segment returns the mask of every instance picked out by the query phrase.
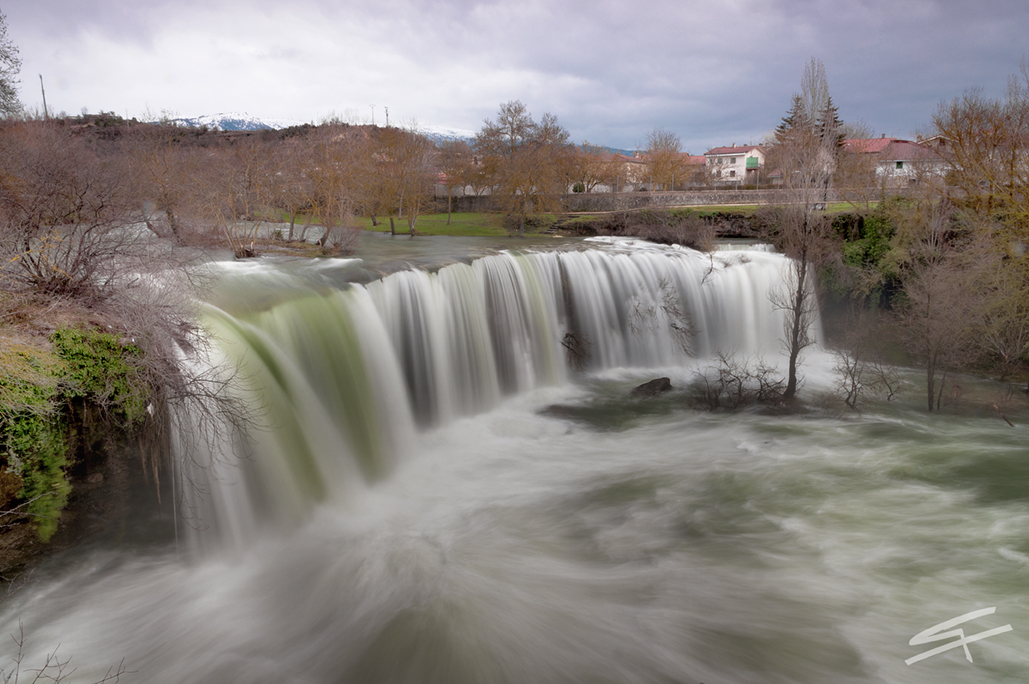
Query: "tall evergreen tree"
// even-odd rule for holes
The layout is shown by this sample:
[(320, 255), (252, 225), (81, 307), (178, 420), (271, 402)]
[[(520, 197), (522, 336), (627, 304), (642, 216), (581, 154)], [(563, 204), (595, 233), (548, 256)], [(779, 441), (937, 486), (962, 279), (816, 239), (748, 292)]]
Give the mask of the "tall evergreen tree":
[(820, 139), (826, 148), (838, 150), (842, 149), (844, 141), (843, 127), (843, 123), (839, 116), (838, 108), (833, 103), (831, 96), (828, 96), (824, 107), (819, 113), (817, 124)]
[(807, 129), (810, 126), (811, 120), (808, 110), (800, 94), (794, 94), (791, 106), (787, 114), (776, 128), (774, 136), (777, 144), (783, 144), (787, 142), (794, 133)]

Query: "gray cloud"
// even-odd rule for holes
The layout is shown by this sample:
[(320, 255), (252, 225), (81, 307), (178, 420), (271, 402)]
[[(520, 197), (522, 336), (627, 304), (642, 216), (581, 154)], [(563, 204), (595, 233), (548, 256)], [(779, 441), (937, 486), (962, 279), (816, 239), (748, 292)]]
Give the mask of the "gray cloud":
[(39, 107), (37, 73), (45, 76), (50, 104), (73, 113), (84, 107), (132, 115), (163, 109), (187, 115), (243, 110), (258, 116), (316, 120), (332, 112), (368, 119), (374, 103), (379, 121), (388, 105), (392, 120), (477, 129), (506, 100), (521, 99), (535, 115), (552, 111), (576, 138), (628, 148), (643, 141), (648, 130), (661, 127), (676, 132), (694, 153), (715, 145), (756, 141), (778, 123), (810, 57), (824, 60), (834, 98), (846, 120), (863, 120), (877, 132), (906, 136), (927, 124), (938, 103), (976, 85), (997, 96), (1024, 53), (1021, 31), (1029, 24), (1029, 6), (1004, 0), (984, 4), (954, 0), (868, 0), (834, 3), (811, 0), (646, 0), (633, 4), (609, 0), (504, 2), (385, 0), (375, 3), (304, 0), (288, 5), (272, 1), (182, 0), (156, 2), (40, 0), (7, 8), (9, 33), (24, 57), (22, 100)]

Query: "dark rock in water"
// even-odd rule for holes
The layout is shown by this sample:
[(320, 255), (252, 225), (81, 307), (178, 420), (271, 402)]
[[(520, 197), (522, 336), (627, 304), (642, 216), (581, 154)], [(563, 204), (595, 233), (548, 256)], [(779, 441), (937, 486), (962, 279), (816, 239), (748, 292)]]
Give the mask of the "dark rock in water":
[(565, 405), (554, 404), (541, 409), (538, 413), (541, 415), (565, 419), (570, 419), (579, 417), (579, 411), (576, 411), (574, 407), (565, 406)]
[(672, 386), (668, 377), (663, 377), (649, 381), (638, 386), (631, 391), (631, 396), (637, 398), (649, 398), (668, 391), (672, 390)]

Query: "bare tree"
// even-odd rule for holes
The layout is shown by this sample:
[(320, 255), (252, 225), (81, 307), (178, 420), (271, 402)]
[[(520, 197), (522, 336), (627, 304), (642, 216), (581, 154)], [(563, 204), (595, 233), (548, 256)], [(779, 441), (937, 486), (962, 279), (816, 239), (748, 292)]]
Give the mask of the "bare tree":
[(741, 359), (731, 352), (718, 352), (718, 365), (709, 367), (698, 373), (693, 383), (690, 403), (695, 407), (713, 411), (721, 409), (736, 410), (755, 403), (779, 403), (783, 397), (784, 382), (775, 369), (760, 358), (752, 359)]
[(369, 170), (370, 158), (370, 147), (367, 135), (360, 129), (343, 125), (324, 126), (312, 141), (312, 155), (309, 170), (311, 178), (309, 204), (324, 227), (324, 232), (318, 243), (327, 248), (335, 242), (344, 243), (342, 236), (356, 230), (351, 224), (356, 209), (366, 201), (369, 179), (373, 178)]
[(931, 411), (940, 409), (947, 372), (967, 361), (972, 338), (983, 303), (976, 282), (977, 271), (974, 261), (967, 258), (972, 252), (962, 254), (951, 224), (953, 207), (942, 201), (929, 201), (917, 212), (912, 212), (910, 231), (920, 233), (909, 248), (911, 260), (904, 277), (904, 290), (907, 300), (900, 319), (901, 328), (905, 334), (907, 345), (923, 363), (926, 373), (927, 409)]
[(437, 159), (443, 182), (447, 189), (447, 226), (451, 223), (452, 203), (454, 188), (463, 188), (467, 186), (472, 164), (472, 150), (466, 141), (445, 141), (439, 145)]
[(108, 296), (120, 275), (146, 252), (145, 237), (131, 227), (135, 218), (131, 199), (125, 191), (124, 177), (117, 166), (99, 156), (63, 128), (50, 124), (8, 126), (0, 131), (0, 161), (5, 171), (0, 183), (0, 253), (3, 257), (0, 274), (8, 287), (19, 286), (54, 295), (66, 295), (89, 300), (99, 300)]
[(983, 327), (979, 337), (986, 351), (1005, 372), (1025, 369), (1029, 364), (1029, 223), (1024, 219), (1029, 212), (1029, 166), (1025, 163), (1029, 150), (1029, 58), (1023, 58), (1019, 75), (1010, 78), (1004, 98), (988, 99), (981, 90), (973, 89), (953, 101), (941, 104), (933, 118), (934, 150), (945, 163), (947, 183), (957, 189), (946, 196), (974, 231), (982, 260), (993, 264), (992, 272), (988, 274), (986, 290), (991, 293), (984, 303)]
[[(71, 664), (71, 657), (63, 658), (58, 655), (59, 646), (44, 656), (42, 663), (36, 663), (37, 667), (31, 668), (25, 667), (25, 645), (26, 639), (23, 627), (20, 622), (18, 635), (11, 634), (11, 638), (16, 650), (9, 663), (5, 665), (5, 669), (0, 669), (0, 684), (17, 684), (24, 679), (29, 684), (48, 682), (55, 684), (68, 681), (75, 671)], [(100, 679), (94, 680), (93, 684), (117, 683), (125, 674), (132, 674), (125, 667), (124, 660), (115, 667), (110, 667)]]
[(873, 310), (852, 310), (845, 323), (844, 346), (834, 351), (835, 361), (833, 369), (836, 375), (836, 391), (848, 407), (856, 410), (861, 402), (870, 394), (878, 396), (890, 401), (900, 390), (900, 380), (895, 370), (883, 361), (882, 350), (890, 336), (886, 334), (882, 316)]
[(591, 193), (600, 185), (612, 185), (616, 184), (617, 168), (611, 159), (611, 155), (605, 148), (585, 142), (580, 145), (571, 149), (571, 179), (577, 192)]
[(686, 179), (686, 171), (684, 167), (680, 138), (672, 132), (665, 129), (653, 129), (647, 133), (646, 160), (652, 189), (673, 190), (677, 179), (680, 183)]
[(134, 130), (124, 148), (130, 172), (126, 180), (137, 201), (145, 224), (156, 236), (173, 238), (178, 244), (185, 244), (195, 237), (188, 234), (184, 220), (187, 214), (200, 212), (206, 192), (199, 151), (185, 143), (185, 132), (168, 123), (146, 125)]
[(0, 12), (0, 116), (8, 117), (18, 114), (22, 111), (22, 106), (17, 96), (18, 75), (21, 65), (18, 49), (7, 35), (7, 29), (6, 16)]
[(435, 150), (430, 141), (416, 131), (391, 127), (380, 131), (374, 146), (373, 156), (376, 162), (376, 171), (374, 175), (381, 207), (399, 219), (407, 217), (409, 233), (413, 235), (418, 217), (432, 197), (433, 191)]
[(519, 236), (523, 235), (527, 218), (540, 213), (559, 212), (562, 207), (562, 198), (568, 187), (570, 164), (568, 133), (558, 123), (556, 117), (546, 113), (539, 122), (535, 122), (521, 102), (515, 101), (502, 104), (496, 121), (486, 121), (476, 138), (476, 149), (482, 160), (482, 170), (490, 185), (499, 207), (517, 223)]
[(216, 166), (217, 172), (209, 176), (207, 205), (210, 218), (218, 224), (237, 258), (256, 257), (255, 240), (272, 195), (272, 156), (268, 145), (251, 136), (233, 142), (228, 149), (219, 151), (208, 163), (221, 162)]
[(785, 312), (784, 344), (788, 361), (788, 378), (783, 397), (792, 400), (798, 387), (797, 370), (801, 351), (813, 342), (810, 332), (818, 308), (815, 290), (816, 270), (833, 252), (831, 227), (821, 214), (836, 167), (841, 140), (839, 119), (829, 93), (824, 67), (819, 60), (811, 60), (801, 81), (801, 92), (794, 95), (790, 110), (776, 131), (774, 145), (770, 153), (771, 164), (782, 174), (783, 186), (789, 198), (789, 205), (781, 210), (772, 226), (772, 237), (778, 248), (791, 258), (792, 264), (786, 281), (773, 296), (773, 304)]
[(310, 188), (311, 178), (307, 168), (309, 148), (308, 139), (304, 137), (287, 139), (280, 144), (271, 158), (270, 191), (272, 203), (283, 210), (289, 218), (289, 229), (286, 238), (290, 243), (294, 240), (296, 219), (302, 211), (309, 209)]

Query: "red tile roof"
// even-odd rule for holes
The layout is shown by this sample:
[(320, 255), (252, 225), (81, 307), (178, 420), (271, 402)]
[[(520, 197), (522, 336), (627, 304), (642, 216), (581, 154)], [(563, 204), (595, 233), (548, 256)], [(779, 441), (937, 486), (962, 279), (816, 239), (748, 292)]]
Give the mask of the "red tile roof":
[(922, 144), (906, 140), (893, 138), (874, 138), (870, 139), (849, 139), (844, 141), (844, 147), (849, 151), (860, 153), (876, 154), (882, 161), (896, 161), (929, 160), (937, 157), (936, 153), (930, 148)]
[(753, 150), (765, 151), (760, 146), (754, 145), (748, 145), (746, 146), (738, 146), (720, 147), (714, 148), (705, 153), (705, 156), (725, 155), (734, 154), (740, 154), (742, 155)]
[(900, 139), (880, 137), (882, 138), (854, 139), (850, 139), (844, 140), (844, 148), (849, 151), (865, 153), (879, 153), (886, 149), (892, 142), (900, 142)]

